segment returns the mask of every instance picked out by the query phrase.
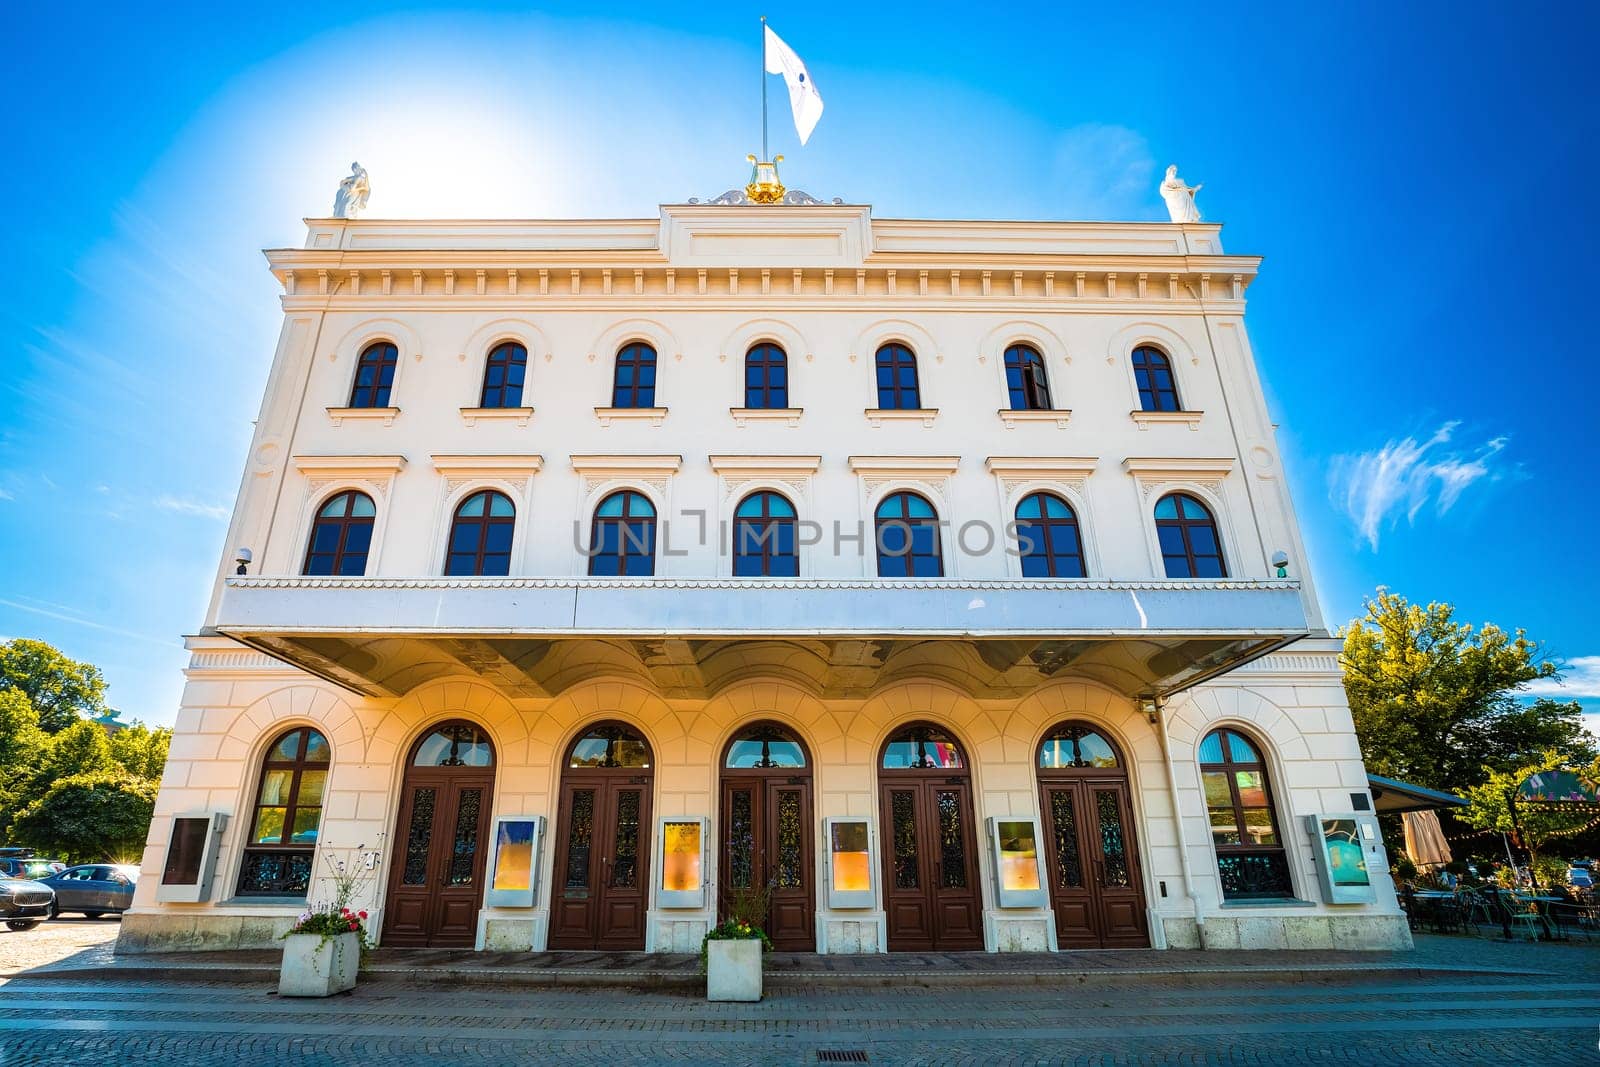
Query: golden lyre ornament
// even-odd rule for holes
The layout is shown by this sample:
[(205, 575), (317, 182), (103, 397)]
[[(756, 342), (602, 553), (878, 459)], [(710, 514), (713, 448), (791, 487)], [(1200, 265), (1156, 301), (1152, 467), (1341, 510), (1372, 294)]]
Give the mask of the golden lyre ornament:
[(772, 161), (759, 161), (755, 155), (748, 155), (747, 159), (752, 165), (751, 179), (745, 188), (746, 196), (750, 202), (757, 204), (774, 204), (781, 203), (786, 191), (779, 179), (777, 164), (782, 162), (784, 157), (780, 154), (775, 156)]

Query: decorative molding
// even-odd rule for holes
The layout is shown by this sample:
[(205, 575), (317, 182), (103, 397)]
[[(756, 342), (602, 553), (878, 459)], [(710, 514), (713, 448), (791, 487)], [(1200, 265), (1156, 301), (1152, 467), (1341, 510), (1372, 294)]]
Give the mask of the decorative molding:
[(713, 470), (720, 475), (781, 475), (814, 474), (820, 467), (821, 455), (710, 455), (708, 459)]
[(1053, 422), (1058, 429), (1066, 429), (1072, 413), (1070, 409), (1020, 410), (1003, 408), (996, 411), (1008, 429), (1014, 429), (1018, 424), (1027, 423)]
[(897, 409), (867, 408), (864, 413), (872, 427), (879, 427), (883, 421), (900, 422), (913, 422), (920, 421), (924, 427), (932, 428), (939, 414), (939, 408)]
[(1085, 490), (1088, 479), (1100, 462), (1097, 457), (989, 457), (985, 462), (986, 468), (999, 479), (1006, 501), (1021, 487), (1043, 481), (1071, 488), (1081, 496)]
[(1187, 425), (1192, 432), (1199, 429), (1204, 412), (1196, 410), (1170, 411), (1156, 411), (1132, 410), (1129, 415), (1142, 432), (1156, 425)]
[(608, 427), (613, 419), (620, 420), (643, 421), (653, 426), (659, 426), (668, 413), (668, 409), (664, 407), (638, 408), (595, 407), (594, 412), (602, 427)]
[(1213, 580), (1195, 579), (1173, 580), (1149, 579), (1121, 580), (1097, 579), (917, 579), (821, 578), (811, 579), (762, 577), (749, 579), (704, 577), (673, 578), (561, 577), (511, 577), (229, 576), (224, 585), (237, 588), (298, 589), (337, 588), (416, 589), (469, 588), (573, 589), (580, 588), (661, 588), (710, 589), (724, 588), (925, 589), (963, 589), (982, 590), (1075, 588), (1118, 591), (1269, 590), (1299, 589), (1298, 580), (1230, 579)]
[(742, 427), (748, 421), (768, 422), (781, 421), (792, 427), (798, 425), (804, 412), (804, 408), (769, 409), (733, 407), (729, 409), (737, 426)]
[(434, 454), (430, 457), (436, 471), (447, 476), (471, 475), (515, 478), (529, 476), (541, 470), (543, 465), (543, 455), (531, 454)]
[(1199, 485), (1216, 492), (1237, 463), (1232, 457), (1210, 458), (1146, 458), (1130, 457), (1123, 461), (1123, 469), (1134, 478), (1144, 498), (1148, 499), (1154, 492), (1172, 483)]
[(406, 457), (397, 454), (356, 456), (342, 455), (303, 454), (291, 457), (296, 470), (307, 476), (326, 476), (391, 477), (404, 469), (407, 463)]
[(480, 420), (497, 421), (514, 421), (518, 427), (524, 427), (535, 413), (535, 409), (530, 407), (496, 408), (464, 407), (459, 410), (465, 426), (472, 427)]
[(355, 408), (349, 407), (328, 407), (326, 410), (333, 426), (338, 427), (346, 420), (367, 421), (380, 421), (385, 426), (391, 426), (401, 409), (394, 407)]
[(616, 481), (632, 481), (645, 483), (664, 495), (672, 477), (682, 466), (682, 455), (658, 455), (593, 454), (570, 456), (572, 469), (584, 479), (586, 495), (607, 484)]

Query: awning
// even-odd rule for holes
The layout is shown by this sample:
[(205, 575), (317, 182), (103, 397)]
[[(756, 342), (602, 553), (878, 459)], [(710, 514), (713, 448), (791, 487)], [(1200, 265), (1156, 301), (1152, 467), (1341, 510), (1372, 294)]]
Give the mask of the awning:
[(1399, 812), (1433, 810), (1467, 805), (1467, 800), (1453, 794), (1434, 790), (1368, 773), (1368, 779), (1377, 812)]
[(898, 678), (943, 678), (982, 698), (1020, 698), (1054, 677), (1087, 676), (1131, 697), (1167, 696), (1305, 637), (1309, 629), (1298, 584), (1288, 581), (1049, 582), (1044, 580), (383, 578), (248, 578), (226, 581), (215, 630), (351, 690), (378, 697), (399, 696), (430, 680), (468, 672), (490, 679), (512, 697), (548, 697), (594, 677), (634, 677), (670, 698), (702, 699), (745, 677), (786, 677), (828, 699), (860, 699)]

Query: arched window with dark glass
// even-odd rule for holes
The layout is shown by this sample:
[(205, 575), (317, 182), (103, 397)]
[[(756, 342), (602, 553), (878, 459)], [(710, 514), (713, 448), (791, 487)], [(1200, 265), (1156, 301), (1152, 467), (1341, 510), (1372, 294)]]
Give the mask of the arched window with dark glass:
[(1087, 576), (1081, 537), (1076, 516), (1071, 507), (1060, 497), (1052, 493), (1038, 492), (1023, 498), (1016, 510), (1017, 536), (1023, 575), (1029, 577), (1081, 578)]
[(1132, 353), (1132, 361), (1139, 397), (1141, 410), (1151, 412), (1168, 412), (1181, 410), (1170, 361), (1166, 354), (1152, 346), (1140, 346)]
[(633, 342), (623, 346), (618, 352), (615, 363), (612, 406), (616, 408), (654, 408), (657, 364), (657, 353), (651, 346), (642, 342)]
[(515, 509), (511, 500), (502, 493), (486, 490), (469, 495), (455, 510), (449, 538), (445, 574), (449, 576), (504, 576), (509, 574), (511, 549), (515, 522)]
[(281, 734), (268, 749), (264, 757), (244, 849), (237, 892), (241, 896), (305, 896), (310, 883), (331, 756), (329, 744), (321, 733), (306, 726)]
[(796, 513), (792, 504), (782, 495), (772, 492), (757, 492), (746, 497), (736, 509), (733, 527), (734, 546), (733, 575), (741, 576), (798, 577), (798, 559), (796, 541)]
[(313, 523), (302, 574), (309, 576), (359, 576), (365, 573), (375, 517), (375, 507), (370, 497), (358, 491), (345, 491), (332, 497), (321, 506)]
[(921, 495), (908, 492), (898, 492), (886, 497), (877, 507), (875, 515), (875, 532), (877, 556), (877, 572), (880, 577), (942, 577), (943, 573), (938, 517), (933, 505)]
[(1225, 900), (1293, 897), (1293, 888), (1283, 838), (1274, 808), (1267, 768), (1256, 743), (1237, 730), (1226, 728), (1212, 731), (1203, 739), (1199, 751), (1200, 772)]
[(1037, 350), (1027, 345), (1013, 345), (1006, 349), (1004, 354), (1005, 370), (1011, 410), (1051, 410), (1052, 406), (1044, 359)]
[(354, 408), (384, 408), (390, 406), (392, 386), (398, 363), (398, 351), (396, 345), (387, 341), (378, 341), (363, 350), (359, 358), (348, 407)]
[(1215, 521), (1209, 509), (1197, 499), (1189, 494), (1173, 493), (1160, 498), (1155, 509), (1156, 528), (1166, 575), (1170, 578), (1226, 578), (1226, 571)]
[(486, 364), (480, 408), (516, 408), (522, 406), (527, 360), (527, 349), (519, 343), (507, 341), (497, 345), (490, 351)]
[(656, 515), (654, 507), (644, 495), (633, 491), (619, 491), (604, 498), (596, 508), (592, 528), (589, 565), (589, 574), (595, 576), (653, 576)]
[(878, 396), (878, 408), (892, 410), (915, 410), (921, 408), (921, 404), (916, 357), (908, 347), (899, 343), (888, 343), (879, 348), (876, 355), (876, 369)]
[(725, 769), (756, 770), (802, 769), (807, 767), (807, 760), (804, 746), (795, 735), (785, 728), (771, 723), (761, 723), (743, 729), (729, 745), (725, 757)]
[(789, 407), (789, 398), (786, 354), (782, 348), (770, 342), (762, 342), (751, 347), (747, 353), (745, 363), (745, 407), (751, 409), (785, 409)]
[(1038, 766), (1041, 770), (1060, 770), (1111, 769), (1120, 766), (1116, 749), (1108, 739), (1098, 732), (1080, 725), (1068, 723), (1059, 725), (1046, 736), (1039, 749)]

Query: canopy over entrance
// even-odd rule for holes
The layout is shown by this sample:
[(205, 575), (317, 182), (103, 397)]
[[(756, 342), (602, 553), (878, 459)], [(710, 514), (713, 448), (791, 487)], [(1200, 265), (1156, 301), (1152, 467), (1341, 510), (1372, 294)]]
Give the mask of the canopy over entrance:
[(399, 696), (431, 680), (467, 670), (489, 679), (511, 696), (548, 697), (595, 676), (633, 676), (671, 698), (703, 698), (744, 677), (789, 677), (826, 698), (857, 699), (898, 678), (939, 678), (994, 699), (1021, 696), (1058, 675), (1089, 677), (1131, 697), (1166, 695), (1213, 677), (1309, 634), (1299, 585), (1291, 581), (1077, 582), (953, 580), (232, 578), (226, 583), (215, 630), (353, 691), (380, 697)]

